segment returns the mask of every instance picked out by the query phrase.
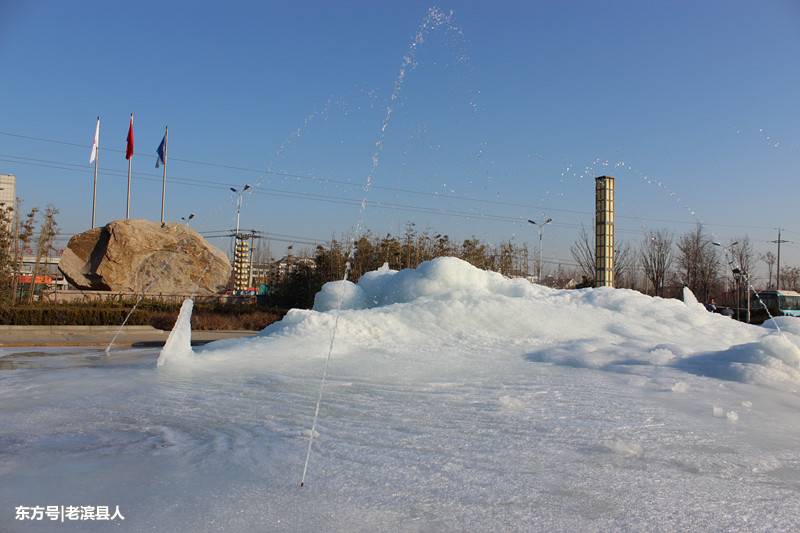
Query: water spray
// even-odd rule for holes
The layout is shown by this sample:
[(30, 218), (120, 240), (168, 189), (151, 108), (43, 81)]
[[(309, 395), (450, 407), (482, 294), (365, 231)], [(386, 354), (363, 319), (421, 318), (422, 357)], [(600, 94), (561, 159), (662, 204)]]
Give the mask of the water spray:
[[(444, 25), (452, 27), (453, 12), (445, 12), (436, 7), (431, 7), (421, 22), (415, 35), (410, 44), (407, 52), (403, 57), (400, 69), (392, 90), (381, 127), (377, 138), (374, 144), (375, 148), (371, 160), (371, 166), (363, 187), (363, 197), (360, 204), (357, 222), (348, 236), (348, 254), (342, 282), (348, 281), (355, 253), (357, 236), (363, 229), (365, 212), (367, 208), (367, 200), (372, 187), (375, 175), (379, 167), (387, 130), (391, 122), (396, 104), (399, 99), (408, 73), (416, 67), (416, 53), (420, 45), (424, 43), (426, 35), (432, 31)], [(328, 371), (340, 320), (343, 288), (338, 295), (333, 328), (331, 334), (328, 352), (323, 370), (312, 423), (309, 435), (309, 440), (300, 483), (300, 488), (305, 485), (315, 432)]]
[(143, 298), (151, 286), (155, 283), (156, 279), (153, 279), (141, 292), (138, 298), (118, 329), (108, 345), (104, 350), (106, 355), (110, 355), (110, 351), (115, 341)]

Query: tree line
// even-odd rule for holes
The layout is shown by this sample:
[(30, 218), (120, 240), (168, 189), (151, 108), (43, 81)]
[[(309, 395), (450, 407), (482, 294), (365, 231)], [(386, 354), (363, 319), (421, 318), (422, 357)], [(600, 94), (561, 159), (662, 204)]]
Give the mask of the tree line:
[[(680, 235), (664, 229), (646, 231), (639, 243), (620, 242), (615, 249), (615, 287), (633, 289), (650, 295), (681, 298), (683, 287), (689, 287), (700, 301), (735, 307), (738, 298), (743, 300), (750, 286), (760, 289), (775, 287), (775, 256), (770, 252), (757, 256), (748, 237), (744, 236), (725, 243), (715, 243), (701, 224)], [(536, 260), (526, 244), (507, 241), (492, 245), (474, 237), (457, 242), (444, 234), (416, 230), (415, 224), (408, 224), (403, 235), (397, 236), (390, 234), (378, 236), (368, 232), (355, 239), (349, 279), (355, 282), (366, 272), (377, 269), (386, 263), (393, 269), (414, 268), (424, 261), (443, 256), (458, 257), (482, 269), (496, 271), (510, 277), (531, 277), (530, 264)], [(313, 253), (304, 257), (313, 261), (301, 261), (297, 258), (294, 266), (263, 280), (270, 285), (271, 302), (282, 307), (311, 307), (315, 294), (325, 282), (343, 279), (349, 248), (343, 240), (333, 239), (330, 244), (317, 246)], [(593, 287), (595, 275), (595, 257), (594, 236), (582, 228), (570, 249), (574, 264), (561, 264), (542, 277), (542, 283), (558, 288)], [(800, 290), (800, 267), (781, 266), (781, 289)], [(767, 280), (757, 279), (752, 275), (759, 261), (764, 263), (769, 274)]]
[[(646, 231), (639, 243), (621, 242), (615, 249), (615, 286), (662, 297), (680, 297), (683, 286), (689, 287), (702, 302), (715, 298), (718, 304), (732, 306), (747, 291), (750, 284), (759, 288), (774, 288), (777, 275), (775, 254), (769, 252), (757, 256), (747, 236), (716, 244), (701, 224), (679, 236), (666, 229)], [(458, 257), (482, 269), (495, 271), (510, 277), (531, 277), (530, 265), (536, 261), (526, 244), (508, 240), (494, 246), (475, 237), (457, 241), (445, 234), (419, 229), (410, 222), (401, 235), (376, 235), (368, 231), (356, 238), (350, 263), (349, 280), (356, 282), (364, 273), (380, 268), (385, 262), (392, 269), (414, 268), (424, 261), (443, 256)], [(57, 209), (51, 205), (42, 210), (35, 206), (23, 215), (20, 202), (17, 198), (17, 210), (7, 206), (0, 207), (0, 303), (32, 303), (36, 290), (36, 278), (47, 273), (45, 259), (55, 251), (54, 242), (58, 232)], [(270, 304), (282, 307), (311, 307), (315, 295), (325, 282), (343, 279), (351, 245), (344, 239), (332, 239), (328, 245), (320, 245), (309, 255), (288, 257), (288, 268), (272, 272), (264, 279), (255, 279), (270, 285)], [(595, 278), (594, 235), (582, 228), (570, 249), (574, 264), (561, 264), (540, 282), (559, 288), (592, 286)], [(781, 269), (781, 289), (800, 290), (800, 267), (783, 265)], [(31, 279), (20, 282), (24, 255), (34, 256)], [(759, 262), (765, 264), (767, 280), (744, 276), (753, 272)]]
[[(58, 231), (58, 224), (56, 220), (59, 210), (50, 204), (42, 212), (38, 207), (34, 207), (23, 216), (21, 214), (22, 199), (16, 198), (16, 209), (10, 206), (0, 206), (0, 302), (11, 305), (22, 302), (33, 302), (36, 289), (36, 278), (47, 273), (46, 260), (55, 250), (54, 244)], [(26, 283), (21, 283), (21, 275), (24, 255), (31, 255), (35, 258), (30, 280)]]
[[(459, 242), (451, 239), (448, 235), (417, 230), (415, 224), (409, 222), (402, 236), (389, 234), (378, 236), (368, 232), (356, 238), (353, 244), (353, 253), (348, 279), (355, 282), (365, 273), (377, 269), (386, 264), (393, 269), (415, 268), (422, 262), (438, 257), (451, 256), (460, 258), (479, 268), (496, 271), (511, 277), (528, 276), (529, 254), (527, 244), (508, 241), (502, 242), (498, 245), (491, 245), (473, 237)], [(270, 286), (270, 304), (282, 307), (312, 307), (314, 296), (325, 282), (343, 279), (351, 246), (344, 240), (333, 239), (328, 245), (318, 245), (312, 254), (313, 262), (296, 260), (294, 266), (283, 270), (281, 274), (274, 274), (266, 281)]]
[[(713, 298), (719, 305), (736, 306), (737, 298), (743, 300), (748, 290), (776, 288), (775, 256), (771, 251), (761, 255), (756, 254), (747, 235), (732, 239), (726, 243), (716, 243), (700, 224), (691, 230), (679, 235), (664, 229), (647, 231), (636, 247), (625, 242), (615, 250), (616, 264), (616, 287), (633, 289), (652, 295), (668, 297), (680, 297), (683, 287), (689, 287), (700, 301), (708, 302)], [(594, 240), (584, 230), (571, 248), (572, 255), (583, 277), (594, 279)], [(800, 267), (783, 265), (781, 269), (781, 290), (800, 290)], [(756, 279), (754, 272), (759, 261), (765, 264), (768, 274), (767, 280)]]

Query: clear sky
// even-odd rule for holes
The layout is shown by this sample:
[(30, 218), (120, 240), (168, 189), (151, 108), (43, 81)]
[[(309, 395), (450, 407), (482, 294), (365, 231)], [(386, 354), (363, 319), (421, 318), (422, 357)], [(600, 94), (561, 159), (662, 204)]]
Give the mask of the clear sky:
[[(719, 241), (749, 234), (758, 253), (773, 249), (774, 227), (786, 227), (785, 238), (800, 243), (798, 212), (800, 4), (794, 0), (746, 1), (400, 2), (80, 2), (22, 2), (0, 0), (0, 171), (18, 175), (18, 191), (27, 206), (56, 204), (64, 233), (86, 230), (90, 222), (91, 172), (87, 157), (96, 115), (102, 117), (98, 221), (124, 217), (126, 162), (123, 155), (129, 113), (136, 113), (132, 215), (158, 220), (160, 208), (160, 171), (153, 166), (165, 124), (171, 128), (167, 218), (175, 220), (194, 211), (199, 231), (232, 228), (235, 202), (227, 184), (257, 184), (256, 193), (246, 198), (241, 225), (277, 234), (321, 241), (348, 231), (358, 217), (357, 205), (404, 56), (430, 6), (453, 12), (451, 22), (429, 31), (404, 79), (387, 131), (364, 223), (376, 233), (401, 231), (407, 221), (461, 239), (472, 235), (491, 241), (536, 242), (527, 218), (553, 217), (545, 239), (545, 258), (570, 260), (568, 249), (581, 223), (592, 224), (593, 176), (610, 173), (618, 178), (618, 238), (639, 242), (645, 229), (667, 228), (679, 233), (701, 219)], [(800, 244), (784, 247), (784, 261), (800, 263)], [(275, 239), (272, 252), (281, 255), (288, 243)], [(50, 139), (82, 146), (30, 140), (13, 135)]]

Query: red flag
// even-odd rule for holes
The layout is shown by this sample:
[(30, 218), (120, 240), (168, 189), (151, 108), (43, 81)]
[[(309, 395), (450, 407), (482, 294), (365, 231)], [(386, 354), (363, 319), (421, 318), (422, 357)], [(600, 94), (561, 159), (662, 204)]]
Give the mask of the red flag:
[(131, 114), (129, 129), (127, 137), (126, 159), (130, 160), (134, 153), (134, 142), (133, 119), (133, 114)]

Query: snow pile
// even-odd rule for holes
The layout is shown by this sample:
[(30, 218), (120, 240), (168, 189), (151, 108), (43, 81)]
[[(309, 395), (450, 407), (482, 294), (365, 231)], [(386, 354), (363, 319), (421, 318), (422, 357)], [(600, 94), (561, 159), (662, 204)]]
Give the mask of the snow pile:
[(350, 282), (344, 281), (326, 283), (321, 291), (315, 295), (314, 309), (321, 311), (328, 311), (338, 309), (363, 309), (368, 307), (366, 296), (362, 288)]
[(729, 380), (754, 383), (800, 385), (800, 349), (787, 337), (773, 333), (754, 342), (737, 345), (723, 350), (689, 356), (676, 363), (677, 367), (693, 373)]
[[(313, 366), (326, 356), (338, 310), (339, 318), (334, 346), (335, 365), (349, 373), (391, 376), (401, 372), (408, 377), (451, 377), (487, 372), (487, 366), (513, 360), (634, 373), (644, 366), (673, 367), (690, 373), (722, 379), (794, 388), (800, 381), (800, 352), (791, 333), (782, 336), (773, 329), (742, 324), (723, 316), (707, 312), (687, 288), (682, 301), (647, 296), (634, 291), (608, 288), (573, 290), (556, 290), (482, 270), (456, 258), (440, 258), (421, 264), (418, 268), (395, 271), (387, 267), (365, 274), (357, 284), (344, 280), (326, 284), (316, 296), (314, 310), (292, 310), (282, 321), (269, 326), (256, 338), (214, 343), (198, 351), (197, 357), (185, 357), (191, 348), (185, 343), (178, 358), (198, 364), (222, 363), (233, 368), (263, 365), (269, 368), (285, 368), (306, 362)], [(788, 331), (796, 324), (783, 320)]]
[(707, 312), (706, 307), (699, 303), (695, 296), (692, 292), (688, 287), (684, 287), (683, 292), (683, 300), (688, 309), (693, 312), (699, 313), (703, 313)]
[(461, 260), (453, 257), (442, 257), (431, 261), (423, 262), (418, 268), (399, 271), (390, 269), (387, 264), (375, 271), (366, 273), (359, 281), (357, 285), (347, 281), (327, 282), (315, 298), (314, 309), (318, 311), (329, 311), (337, 308), (338, 296), (343, 295), (340, 310), (370, 308), (408, 302), (422, 298), (449, 299), (470, 294), (497, 295), (512, 297), (535, 297), (543, 294), (549, 290), (522, 279), (509, 279), (498, 273), (480, 270)]
[(800, 317), (785, 316), (781, 316), (765, 322), (763, 326), (772, 329), (780, 329), (785, 334), (793, 336), (797, 339), (800, 339)]

